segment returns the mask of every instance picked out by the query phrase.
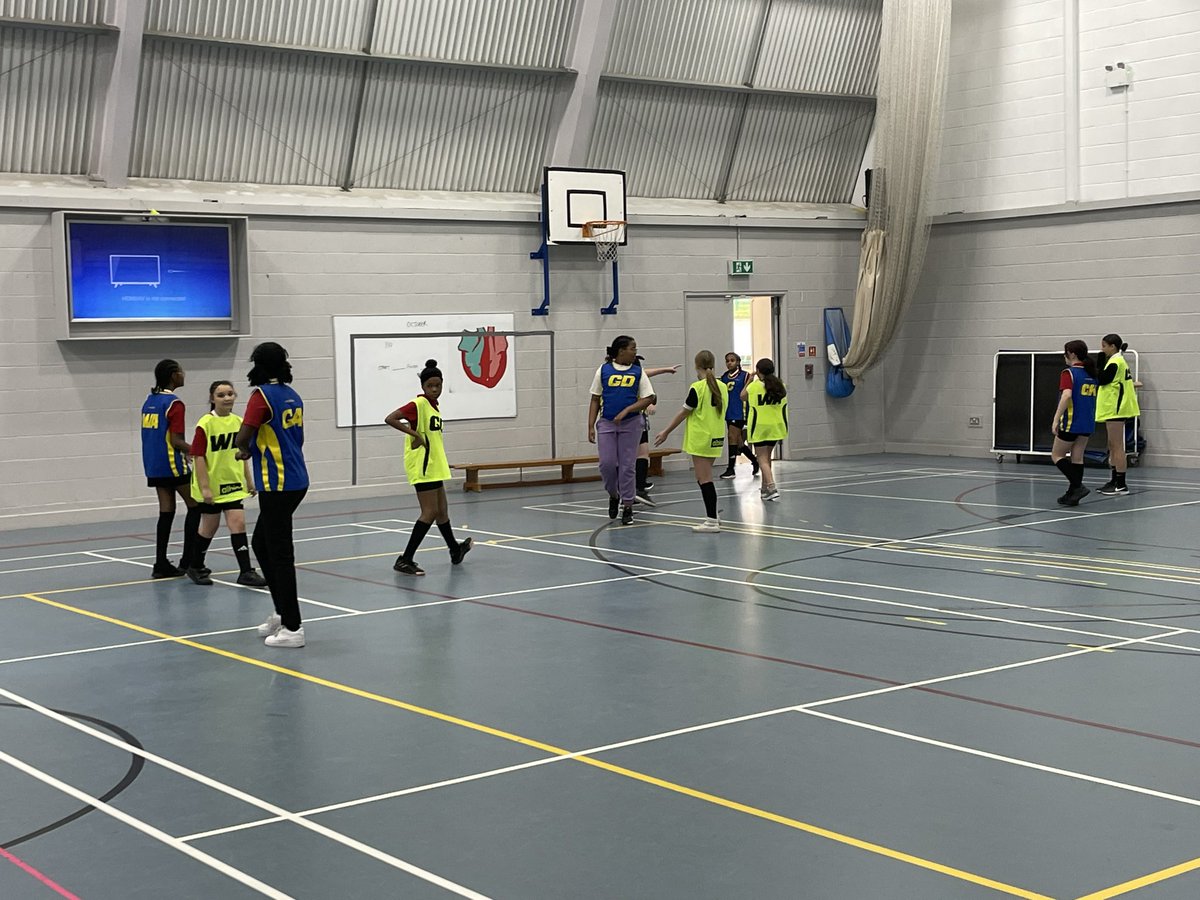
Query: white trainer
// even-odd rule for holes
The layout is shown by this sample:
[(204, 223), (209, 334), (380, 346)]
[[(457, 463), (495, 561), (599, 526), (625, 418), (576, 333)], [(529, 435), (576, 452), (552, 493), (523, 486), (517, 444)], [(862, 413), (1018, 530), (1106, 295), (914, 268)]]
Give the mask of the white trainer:
[(763, 499), (767, 501), (772, 501), (779, 500), (781, 496), (780, 491), (773, 485), (768, 488), (764, 494)]
[(286, 648), (302, 648), (306, 644), (303, 626), (298, 629), (293, 631), (281, 627), (279, 631), (274, 634), (267, 637), (264, 642), (266, 646)]
[(275, 634), (281, 630), (282, 626), (281, 616), (277, 614), (273, 614), (257, 628), (257, 634), (261, 637), (267, 638)]
[(697, 525), (692, 528), (693, 532), (702, 533), (717, 533), (721, 531), (719, 520), (706, 518), (703, 522)]

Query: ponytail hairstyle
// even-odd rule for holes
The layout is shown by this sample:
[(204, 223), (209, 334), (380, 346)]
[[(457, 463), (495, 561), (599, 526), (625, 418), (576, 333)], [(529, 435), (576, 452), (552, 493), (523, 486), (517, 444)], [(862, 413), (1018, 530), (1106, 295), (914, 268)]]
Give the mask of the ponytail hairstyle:
[(247, 376), (250, 385), (257, 386), (276, 380), (282, 384), (292, 383), (293, 377), (286, 349), (276, 342), (264, 342), (256, 346), (250, 356), (253, 367)]
[(1118, 348), (1118, 352), (1124, 352), (1128, 347), (1128, 343), (1123, 343), (1120, 335), (1113, 333), (1109, 333), (1102, 338), (1103, 342)]
[(606, 350), (606, 362), (614, 362), (620, 351), (624, 349), (634, 342), (634, 338), (628, 335), (621, 335), (614, 339), (612, 343)]
[(718, 381), (714, 373), (715, 361), (713, 353), (708, 350), (702, 350), (697, 353), (694, 360), (696, 369), (704, 372), (705, 379), (710, 393), (711, 406), (719, 410), (721, 406), (722, 393), (724, 389)]
[(155, 394), (159, 393), (165, 390), (170, 390), (172, 380), (176, 372), (180, 371), (182, 368), (178, 362), (172, 359), (163, 359), (154, 368), (155, 384), (151, 392)]
[(208, 393), (210, 405), (210, 411), (215, 411), (215, 403), (214, 396), (216, 389), (223, 385), (227, 385), (236, 390), (236, 389), (232, 382), (225, 380), (219, 380), (211, 383), (209, 389)]
[(429, 359), (425, 361), (425, 366), (419, 374), (419, 380), (422, 387), (432, 378), (443, 378), (443, 374), (439, 368), (436, 360)]
[(1088, 376), (1092, 378), (1098, 378), (1097, 369), (1094, 360), (1088, 356), (1088, 348), (1085, 342), (1081, 340), (1074, 340), (1067, 342), (1064, 346), (1064, 352), (1072, 354), (1081, 361)]
[(762, 358), (756, 364), (755, 369), (765, 388), (765, 400), (767, 404), (778, 404), (786, 397), (787, 391), (785, 386), (776, 374), (775, 364), (768, 358)]

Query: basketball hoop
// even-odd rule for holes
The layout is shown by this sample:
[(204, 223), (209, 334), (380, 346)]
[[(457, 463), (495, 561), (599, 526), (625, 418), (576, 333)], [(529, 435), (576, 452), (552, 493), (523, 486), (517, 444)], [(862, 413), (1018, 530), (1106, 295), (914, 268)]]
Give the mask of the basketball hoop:
[(596, 247), (597, 259), (602, 262), (616, 260), (618, 247), (625, 237), (626, 224), (625, 220), (597, 220), (587, 222), (582, 225), (582, 234), (584, 238), (593, 240)]

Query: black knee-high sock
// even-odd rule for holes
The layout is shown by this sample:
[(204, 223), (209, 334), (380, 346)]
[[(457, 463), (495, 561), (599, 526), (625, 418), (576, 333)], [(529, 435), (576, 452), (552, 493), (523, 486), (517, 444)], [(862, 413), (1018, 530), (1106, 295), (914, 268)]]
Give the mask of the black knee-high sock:
[(167, 552), (175, 515), (175, 511), (165, 512), (160, 511), (156, 529), (156, 565), (168, 564)]
[(736, 461), (741, 452), (741, 447), (738, 445), (730, 444), (729, 449), (729, 459), (727, 465), (727, 471), (731, 471), (734, 470)]
[(445, 523), (437, 523), (438, 528), (449, 549), (452, 551), (457, 550), (458, 544), (453, 534), (451, 523), (448, 519)]
[(755, 454), (749, 446), (744, 445), (740, 448), (740, 452), (748, 458), (752, 463), (757, 464), (757, 459)]
[(1084, 463), (1072, 463), (1072, 469), (1073, 475), (1072, 482), (1072, 486), (1076, 488), (1082, 487), (1085, 468)]
[(699, 484), (705, 506), (707, 519), (717, 519), (717, 495), (715, 485), (711, 482)]
[(183, 549), (181, 561), (181, 568), (196, 567), (193, 561), (193, 556), (200, 522), (203, 515), (197, 507), (192, 507), (187, 510), (185, 518)]
[(191, 567), (201, 569), (205, 567), (205, 555), (213, 539), (212, 537), (205, 537), (197, 533), (194, 538), (193, 547), (190, 563)]
[(1110, 467), (1111, 476), (1110, 481), (1111, 484), (1116, 484), (1118, 475), (1117, 471), (1115, 467)]
[(245, 533), (230, 535), (231, 544), (239, 565), (240, 572), (245, 573), (251, 570), (251, 565), (250, 554), (247, 537)]
[(1126, 482), (1126, 472), (1121, 472), (1117, 471), (1115, 474), (1115, 478), (1116, 486), (1121, 487), (1127, 487)]
[(407, 547), (402, 555), (405, 560), (413, 561), (416, 553), (423, 539), (430, 529), (431, 523), (418, 520), (414, 525)]
[(1074, 474), (1073, 469), (1074, 465), (1067, 456), (1055, 462), (1055, 465), (1066, 478), (1071, 486), (1074, 487)]
[(644, 490), (646, 485), (649, 466), (649, 460), (640, 458), (636, 460), (635, 468), (636, 472), (636, 486), (639, 491)]

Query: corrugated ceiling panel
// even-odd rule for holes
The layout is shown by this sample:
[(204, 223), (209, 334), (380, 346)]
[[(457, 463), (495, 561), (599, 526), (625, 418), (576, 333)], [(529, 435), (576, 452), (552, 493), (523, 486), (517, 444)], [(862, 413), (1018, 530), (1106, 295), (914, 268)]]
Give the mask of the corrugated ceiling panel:
[(131, 175), (145, 177), (283, 184), (328, 185), (339, 183), (348, 145), (359, 60), (224, 45), (150, 39), (144, 51)]
[(741, 96), (731, 92), (647, 85), (601, 80), (598, 114), (587, 164), (592, 167), (626, 170), (628, 192), (631, 196), (690, 198), (715, 198), (731, 130), (735, 127)]
[(65, 24), (86, 25), (99, 25), (113, 22), (111, 16), (113, 0), (0, 0), (0, 18)]
[(372, 65), (365, 102), (353, 180), (355, 186), (403, 189), (514, 192), (533, 192), (538, 182), (552, 120), (551, 108), (557, 86), (565, 74), (482, 71), (455, 67), (379, 62)]
[(877, 86), (878, 54), (882, 14), (882, 0), (776, 0), (771, 8), (754, 86), (789, 90), (874, 96)]
[(844, 203), (850, 201), (874, 118), (875, 106), (870, 102), (774, 95), (751, 96), (729, 184), (728, 199), (771, 202)]
[(200, 2), (182, 2), (178, 0), (147, 0), (146, 31), (152, 33), (213, 38), (242, 42), (361, 52), (366, 40), (370, 0), (204, 0)]
[(605, 70), (607, 74), (630, 75), (673, 81), (733, 85), (742, 85), (747, 75), (749, 57), (755, 43), (764, 0), (621, 0)]
[(530, 67), (555, 68), (564, 64), (576, 0), (379, 0), (374, 54)]
[(92, 97), (98, 36), (90, 33), (74, 34), (58, 30), (22, 27), (0, 27), (0, 105), (0, 171), (47, 174), (86, 174), (93, 131)]

